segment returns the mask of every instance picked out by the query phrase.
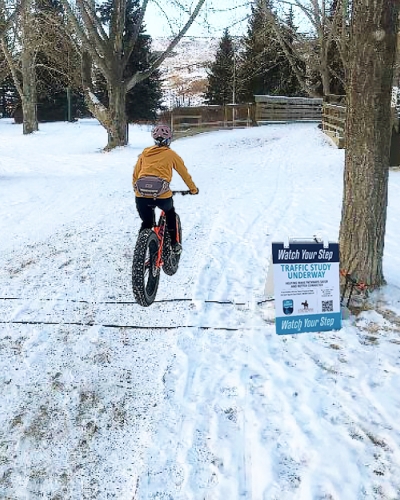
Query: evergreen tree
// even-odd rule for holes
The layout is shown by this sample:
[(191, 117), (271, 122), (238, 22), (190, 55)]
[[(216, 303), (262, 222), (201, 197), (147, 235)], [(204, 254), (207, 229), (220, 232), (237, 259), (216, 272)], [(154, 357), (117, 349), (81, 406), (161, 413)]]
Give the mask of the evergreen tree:
[(20, 102), (19, 96), (13, 80), (10, 74), (8, 74), (5, 76), (0, 78), (0, 118), (12, 117), (14, 112), (14, 111)]
[(208, 82), (207, 89), (204, 95), (206, 102), (211, 105), (224, 105), (228, 103), (232, 103), (236, 85), (235, 64), (235, 56), (233, 42), (228, 30), (229, 29), (225, 29), (217, 50), (214, 62), (210, 64), (208, 71)]
[[(306, 95), (302, 88), (294, 71), (285, 54), (281, 53), (282, 58), (280, 66), (280, 79), (279, 86), (281, 95), (290, 96), (299, 96)], [(294, 57), (294, 51), (293, 46), (296, 41), (297, 27), (294, 22), (294, 18), (293, 7), (291, 6), (284, 22), (282, 25), (283, 36), (288, 50)], [(303, 61), (297, 60), (297, 66), (301, 73), (305, 75), (306, 69), (305, 64)]]
[[(162, 84), (160, 70), (155, 70), (150, 77), (140, 82), (127, 93), (126, 98), (126, 113), (128, 122), (143, 121), (155, 121), (158, 111), (164, 109), (162, 105), (162, 99), (163, 95), (161, 86)], [(128, 77), (138, 71), (144, 71), (149, 68), (152, 58), (151, 46), (152, 40), (150, 35), (145, 34), (145, 29), (142, 24), (141, 30), (136, 43), (124, 72), (124, 77)], [(124, 37), (125, 46), (127, 46), (139, 16), (140, 10), (140, 0), (128, 0), (126, 8)], [(112, 8), (112, 0), (109, 0), (98, 9), (102, 19), (105, 24), (110, 23)], [(100, 77), (98, 97), (101, 101), (108, 105), (107, 93), (104, 79)]]
[(14, 84), (8, 64), (6, 59), (2, 50), (0, 48), (0, 118), (7, 117), (11, 117), (14, 109), (19, 101), (19, 96), (16, 88)]
[[(247, 35), (244, 40), (243, 64), (241, 65), (240, 78), (243, 89), (241, 96), (242, 100), (249, 101), (253, 100), (255, 95), (301, 95), (300, 85), (298, 84), (292, 68), (277, 39), (274, 28), (266, 16), (265, 9), (273, 10), (272, 0), (256, 0), (252, 8)], [(295, 27), (293, 21), (293, 14), (289, 13), (286, 25), (281, 27), (289, 43), (293, 38)]]

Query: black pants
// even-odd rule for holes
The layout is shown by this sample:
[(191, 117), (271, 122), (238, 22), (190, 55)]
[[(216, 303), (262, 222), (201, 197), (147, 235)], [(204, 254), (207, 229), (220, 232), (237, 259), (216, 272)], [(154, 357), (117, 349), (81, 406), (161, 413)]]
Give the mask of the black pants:
[(155, 216), (154, 209), (157, 207), (165, 212), (166, 218), (167, 228), (170, 235), (172, 244), (177, 241), (176, 220), (176, 214), (173, 202), (172, 196), (164, 199), (155, 199), (140, 197), (136, 197), (136, 206), (142, 222), (140, 230), (152, 228), (155, 223)]

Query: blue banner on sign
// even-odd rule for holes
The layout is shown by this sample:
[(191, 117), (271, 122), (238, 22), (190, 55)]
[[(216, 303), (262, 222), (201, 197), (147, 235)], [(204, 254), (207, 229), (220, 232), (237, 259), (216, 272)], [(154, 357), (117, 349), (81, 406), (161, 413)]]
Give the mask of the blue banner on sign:
[(299, 243), (291, 243), (289, 247), (285, 247), (283, 243), (272, 243), (272, 250), (273, 264), (296, 263), (339, 262), (339, 245), (336, 243), (330, 243), (327, 247), (322, 243), (315, 243), (317, 242), (305, 244)]
[(305, 332), (317, 332), (335, 330), (340, 330), (341, 326), (341, 312), (335, 313), (317, 314), (285, 317), (276, 317), (276, 333), (279, 335), (304, 333)]

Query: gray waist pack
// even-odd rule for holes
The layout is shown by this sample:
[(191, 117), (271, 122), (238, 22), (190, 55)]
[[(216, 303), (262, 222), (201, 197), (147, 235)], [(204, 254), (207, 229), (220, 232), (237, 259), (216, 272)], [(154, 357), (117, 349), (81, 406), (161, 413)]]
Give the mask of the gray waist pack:
[(144, 176), (137, 180), (135, 186), (140, 195), (148, 197), (156, 198), (170, 190), (169, 189), (169, 182), (159, 177), (155, 176)]

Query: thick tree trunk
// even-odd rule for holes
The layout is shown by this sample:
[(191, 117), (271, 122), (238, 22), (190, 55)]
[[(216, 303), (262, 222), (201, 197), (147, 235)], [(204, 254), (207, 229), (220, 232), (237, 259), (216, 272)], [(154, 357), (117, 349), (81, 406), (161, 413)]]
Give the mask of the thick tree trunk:
[[(105, 106), (97, 99), (92, 90), (92, 60), (90, 55), (86, 51), (82, 55), (82, 79), (85, 96), (85, 100), (91, 113), (102, 125), (107, 130), (108, 136), (108, 141), (107, 146), (103, 149), (110, 150), (119, 146), (125, 146), (128, 141), (127, 131), (126, 106), (126, 86), (122, 79), (114, 76), (111, 83), (108, 84), (108, 107)], [(115, 75), (119, 74), (116, 69)]]
[(127, 130), (126, 105), (126, 88), (124, 84), (119, 81), (113, 86), (110, 86), (108, 90), (109, 104), (109, 114), (110, 118), (109, 127), (107, 127), (108, 137), (108, 143), (106, 149), (112, 149), (119, 146), (125, 146), (128, 141)]
[(344, 192), (339, 239), (342, 269), (355, 275), (359, 281), (373, 288), (381, 286), (384, 282), (382, 264), (386, 223), (388, 188), (388, 175), (391, 129), (391, 113), (390, 106), (399, 4), (399, 0), (357, 0), (353, 4), (347, 111), (346, 138), (346, 155), (344, 177)]

